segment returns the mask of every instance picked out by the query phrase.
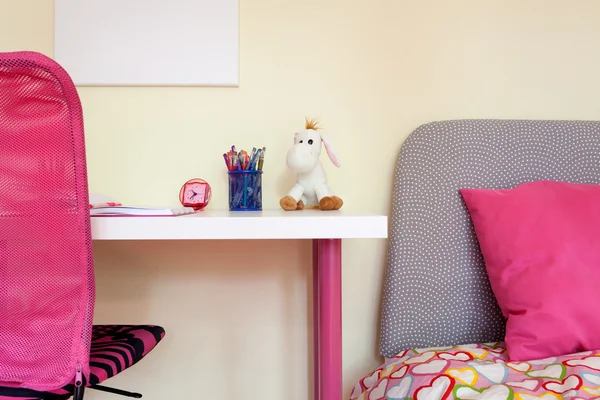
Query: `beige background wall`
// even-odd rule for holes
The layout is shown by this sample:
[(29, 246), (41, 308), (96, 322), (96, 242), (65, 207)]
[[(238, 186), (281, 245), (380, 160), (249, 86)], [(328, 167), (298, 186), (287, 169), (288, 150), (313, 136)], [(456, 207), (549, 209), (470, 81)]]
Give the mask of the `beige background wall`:
[[(278, 208), (278, 200), (293, 183), (293, 176), (285, 170), (284, 158), (294, 131), (302, 127), (304, 115), (320, 117), (341, 157), (342, 169), (337, 170), (323, 157), (333, 187), (345, 201), (348, 210), (388, 213), (394, 160), (403, 140), (418, 125), (434, 120), (462, 118), (536, 118), (597, 119), (600, 115), (600, 51), (599, 3), (592, 0), (572, 2), (554, 0), (500, 1), (309, 0), (300, 2), (265, 0), (240, 1), (240, 88), (79, 88), (84, 108), (91, 191), (109, 194), (127, 202), (177, 205), (177, 191), (186, 179), (197, 176), (207, 179), (215, 189), (210, 209), (226, 209), (226, 175), (221, 154), (234, 142), (238, 147), (267, 146), (264, 182), (264, 208)], [(143, 392), (146, 399), (230, 399), (303, 400), (311, 398), (310, 293), (310, 243), (300, 241), (238, 242), (128, 242), (95, 244), (98, 291), (97, 323), (157, 323), (169, 330), (164, 342), (143, 363), (111, 381), (112, 385)], [(355, 381), (381, 362), (376, 353), (381, 280), (385, 258), (385, 240), (349, 240), (344, 242), (343, 302), (344, 378), (346, 396)], [(44, 0), (0, 0), (0, 51), (28, 49), (53, 55), (53, 2)], [(373, 176), (365, 181), (356, 178), (363, 171)], [(93, 392), (91, 400), (111, 397)]]

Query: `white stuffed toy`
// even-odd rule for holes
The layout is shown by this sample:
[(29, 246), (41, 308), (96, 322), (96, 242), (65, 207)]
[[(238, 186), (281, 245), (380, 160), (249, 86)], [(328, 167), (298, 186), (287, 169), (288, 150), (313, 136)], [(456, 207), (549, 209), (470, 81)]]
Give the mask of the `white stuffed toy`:
[(293, 147), (287, 152), (286, 165), (297, 174), (296, 183), (285, 197), (280, 200), (281, 207), (286, 211), (301, 210), (307, 207), (318, 208), (322, 210), (339, 210), (343, 204), (342, 199), (336, 196), (327, 184), (326, 174), (319, 158), (321, 151), (321, 142), (325, 147), (326, 151), (332, 163), (339, 168), (340, 164), (334, 150), (323, 134), (318, 132), (317, 122), (312, 120), (306, 120), (305, 130), (295, 133)]

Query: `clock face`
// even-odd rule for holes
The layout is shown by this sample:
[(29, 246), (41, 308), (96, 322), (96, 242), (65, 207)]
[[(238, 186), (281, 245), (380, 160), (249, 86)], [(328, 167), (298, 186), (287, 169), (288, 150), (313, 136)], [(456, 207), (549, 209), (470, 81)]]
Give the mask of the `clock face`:
[(202, 183), (190, 183), (186, 185), (183, 196), (183, 202), (190, 204), (201, 204), (205, 202), (206, 198), (206, 194), (207, 188), (206, 184)]
[(197, 211), (205, 208), (211, 199), (211, 187), (204, 179), (195, 178), (189, 180), (183, 184), (179, 192), (179, 200), (184, 207), (191, 207)]

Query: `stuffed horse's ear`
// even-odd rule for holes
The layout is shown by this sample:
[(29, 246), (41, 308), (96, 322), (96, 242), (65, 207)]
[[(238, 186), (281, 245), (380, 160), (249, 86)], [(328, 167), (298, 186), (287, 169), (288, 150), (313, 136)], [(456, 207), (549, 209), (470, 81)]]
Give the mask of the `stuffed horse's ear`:
[(327, 153), (331, 161), (335, 166), (339, 168), (340, 167), (340, 163), (335, 151), (328, 140), (327, 139), (322, 133), (321, 135), (321, 139), (325, 147)]

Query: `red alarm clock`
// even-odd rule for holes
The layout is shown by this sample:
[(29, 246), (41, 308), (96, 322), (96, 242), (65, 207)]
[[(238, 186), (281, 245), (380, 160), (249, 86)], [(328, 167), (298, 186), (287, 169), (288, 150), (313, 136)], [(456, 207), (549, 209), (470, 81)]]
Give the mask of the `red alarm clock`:
[(185, 207), (191, 207), (197, 211), (206, 207), (211, 199), (211, 187), (205, 180), (198, 178), (193, 178), (184, 183), (180, 190), (179, 197), (181, 204)]

